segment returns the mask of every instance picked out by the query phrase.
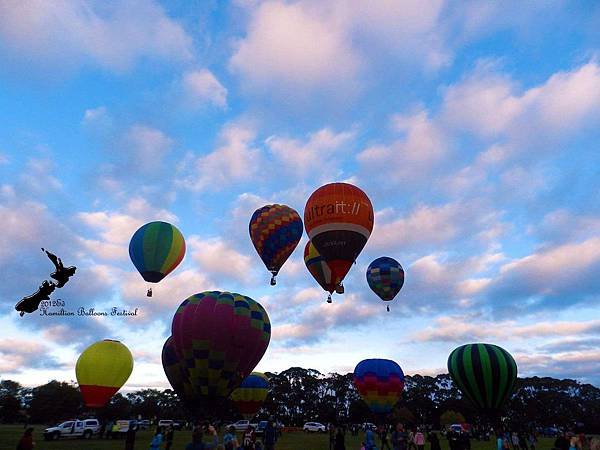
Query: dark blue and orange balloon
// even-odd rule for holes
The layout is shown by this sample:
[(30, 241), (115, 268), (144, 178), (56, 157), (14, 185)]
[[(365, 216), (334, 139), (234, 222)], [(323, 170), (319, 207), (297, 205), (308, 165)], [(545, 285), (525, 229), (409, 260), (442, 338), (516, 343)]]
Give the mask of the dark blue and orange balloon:
[(285, 205), (274, 204), (264, 206), (254, 211), (249, 224), (249, 231), (252, 243), (266, 267), (272, 273), (271, 286), (276, 284), (275, 277), (283, 265), (297, 246), (302, 236), (303, 228), (302, 221), (297, 211)]
[(384, 359), (367, 359), (360, 362), (356, 367), (354, 371), (353, 382), (360, 395), (372, 412), (376, 414), (389, 414), (400, 399), (404, 386), (404, 373), (398, 364), (392, 360)]

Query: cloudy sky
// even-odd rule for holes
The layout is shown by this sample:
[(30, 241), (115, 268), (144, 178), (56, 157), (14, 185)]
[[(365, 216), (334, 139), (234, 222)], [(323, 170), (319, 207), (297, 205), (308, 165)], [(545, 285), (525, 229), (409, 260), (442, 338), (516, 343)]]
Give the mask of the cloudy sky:
[[(271, 345), (257, 369), (279, 371), (295, 365), (326, 371), (350, 372), (362, 358), (384, 357), (396, 360), (409, 373), (433, 374), (445, 372), (447, 355), (457, 346), (469, 342), (494, 342), (514, 354), (521, 374), (573, 378), (600, 386), (600, 36), (600, 6), (595, 2), (448, 2), (444, 0), (368, 1), (167, 1), (0, 0), (0, 261), (3, 276), (0, 286), (0, 376), (34, 386), (52, 379), (73, 380), (76, 357), (89, 344), (104, 337), (122, 340), (133, 352), (136, 364), (126, 389), (168, 386), (159, 359), (175, 308), (188, 296), (211, 288), (250, 295), (267, 309), (273, 326)], [(307, 197), (319, 186), (332, 181), (352, 181), (369, 195), (376, 210), (374, 233), (345, 282), (347, 292), (331, 305), (305, 269), (301, 253), (306, 237), (284, 267), (275, 288), (248, 238), (248, 221), (255, 208), (273, 202), (291, 205), (302, 214)], [(189, 248), (183, 263), (146, 298), (146, 286), (128, 258), (128, 239), (141, 224), (158, 218), (178, 225)], [(14, 303), (34, 291), (53, 267), (40, 250), (43, 245), (79, 268), (75, 277), (52, 297), (64, 300), (67, 308), (140, 308), (137, 318), (17, 316)], [(406, 270), (406, 283), (389, 312), (365, 284), (365, 269), (373, 258), (385, 255), (398, 259)]]

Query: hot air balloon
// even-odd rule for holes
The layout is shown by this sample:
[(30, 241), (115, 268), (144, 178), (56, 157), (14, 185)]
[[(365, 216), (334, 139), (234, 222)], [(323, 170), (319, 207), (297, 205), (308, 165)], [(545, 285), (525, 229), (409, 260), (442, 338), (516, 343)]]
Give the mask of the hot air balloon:
[(294, 250), (302, 237), (303, 227), (301, 218), (295, 210), (285, 205), (274, 204), (264, 206), (256, 210), (253, 214), (249, 224), (249, 231), (252, 242), (263, 262), (272, 275), (271, 286), (276, 284), (275, 278), (282, 266)]
[(343, 293), (343, 290), (340, 291), (341, 283), (344, 277), (341, 277), (332, 270), (309, 240), (306, 244), (304, 251), (304, 260), (307, 268), (313, 277), (322, 288), (329, 293), (327, 302), (331, 304), (331, 295), (334, 291), (338, 291), (338, 293)]
[(404, 373), (397, 363), (391, 360), (385, 359), (367, 359), (360, 362), (356, 367), (354, 371), (353, 382), (360, 395), (372, 412), (376, 414), (386, 414), (392, 411), (395, 405), (399, 400), (404, 387)]
[(505, 402), (512, 393), (517, 375), (517, 365), (512, 356), (505, 350), (498, 346), (492, 344), (476, 343), (461, 346), (455, 349), (448, 358), (448, 370), (453, 380), (464, 395), (483, 413), (494, 415), (501, 409)]
[(183, 403), (185, 405), (189, 407), (193, 407), (194, 397), (194, 393), (188, 378), (187, 374), (179, 360), (175, 351), (173, 343), (173, 339), (171, 336), (164, 342), (161, 358), (164, 371), (170, 384), (175, 392)]
[[(373, 261), (369, 266), (366, 273), (366, 277), (370, 288), (384, 301), (392, 301), (404, 284), (404, 271), (401, 265), (395, 259), (388, 257), (380, 257)], [(389, 312), (389, 305), (386, 310)]]
[(104, 406), (117, 391), (125, 384), (133, 369), (133, 358), (128, 348), (119, 341), (106, 339), (95, 343), (88, 347), (79, 357), (76, 364), (76, 376), (86, 407), (97, 408)]
[(357, 187), (347, 183), (331, 183), (321, 187), (311, 194), (306, 204), (304, 212), (304, 223), (306, 231), (312, 243), (324, 260), (332, 270), (343, 279), (365, 245), (373, 228), (374, 220), (373, 207), (367, 195)]
[[(145, 224), (136, 231), (132, 237), (129, 246), (129, 254), (133, 263), (145, 281), (152, 283), (158, 283), (178, 266), (182, 260), (185, 254), (185, 241), (180, 231), (174, 226), (166, 222), (158, 221)], [(152, 289), (149, 289), (147, 295), (152, 297)]]
[(269, 381), (265, 374), (257, 372), (252, 372), (249, 376), (244, 379), (239, 387), (232, 392), (230, 396), (240, 413), (248, 420), (252, 418), (259, 410), (267, 397), (269, 389)]
[(267, 313), (261, 305), (249, 297), (234, 293), (215, 291), (205, 291), (191, 296), (182, 302), (173, 317), (172, 328), (173, 347), (178, 360), (192, 389), (195, 402), (194, 408), (196, 413), (219, 407), (227, 398), (253, 370), (264, 354), (270, 341), (271, 327)]

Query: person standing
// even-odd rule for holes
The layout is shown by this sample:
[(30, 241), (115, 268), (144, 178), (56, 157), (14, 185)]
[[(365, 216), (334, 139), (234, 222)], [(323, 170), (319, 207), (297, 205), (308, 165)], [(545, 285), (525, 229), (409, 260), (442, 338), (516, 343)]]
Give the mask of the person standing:
[(105, 430), (106, 432), (106, 439), (110, 439), (112, 436), (112, 432), (113, 424), (114, 424), (112, 420), (109, 420), (106, 424)]
[(530, 432), (528, 436), (528, 442), (530, 450), (536, 450), (537, 438), (535, 434), (535, 432)]
[(513, 431), (511, 440), (512, 442), (513, 450), (520, 450), (519, 442), (519, 438), (517, 433)]
[(270, 417), (264, 430), (264, 434), (263, 441), (265, 450), (275, 450), (275, 444), (277, 440), (277, 432), (275, 428), (274, 421), (273, 417)]
[(331, 423), (330, 422), (328, 432), (329, 430), (329, 450), (333, 450), (333, 448), (335, 444), (336, 431), (336, 427)]
[(34, 428), (30, 427), (25, 430), (25, 431), (23, 435), (19, 441), (17, 445), (17, 450), (33, 450), (35, 446), (35, 442), (33, 440), (33, 434)]
[(376, 448), (375, 440), (375, 436), (373, 432), (370, 427), (368, 427), (365, 433), (365, 450), (375, 450)]
[(242, 444), (242, 448), (245, 450), (254, 450), (254, 446), (253, 443), (255, 439), (254, 438), (254, 430), (252, 426), (250, 425), (249, 424), (243, 436)]
[(414, 442), (417, 448), (417, 450), (424, 450), (425, 440), (425, 438), (423, 434), (420, 430), (421, 429), (417, 429), (417, 431), (414, 437)]
[(334, 450), (346, 450), (345, 443), (345, 435), (344, 431), (342, 427), (338, 427), (336, 432), (334, 446)]
[(128, 429), (126, 433), (125, 444), (125, 450), (134, 450), (135, 444), (135, 439), (138, 426), (136, 421), (130, 421)]
[(151, 443), (150, 444), (150, 450), (159, 450), (161, 445), (162, 445), (163, 440), (162, 427), (157, 427), (155, 434), (152, 439)]
[(441, 450), (439, 439), (436, 433), (435, 432), (431, 432), (428, 437), (429, 437), (430, 444), (431, 450)]
[(225, 450), (237, 450), (239, 446), (236, 435), (234, 426), (229, 426), (227, 433), (224, 435), (223, 439), (223, 443)]
[(202, 427), (196, 427), (193, 432), (192, 438), (192, 442), (188, 444), (185, 448), (185, 450), (205, 450), (216, 449), (219, 445), (218, 441), (218, 437), (216, 429), (210, 424), (207, 428), (207, 432), (213, 437), (213, 441), (209, 443), (203, 443), (203, 434)]
[(386, 448), (390, 450), (390, 445), (388, 441), (388, 428), (387, 424), (383, 424), (380, 429), (380, 432), (381, 450), (383, 450)]
[(165, 438), (165, 450), (170, 450), (172, 446), (174, 437), (174, 429), (173, 425), (169, 425), (166, 430), (164, 438)]

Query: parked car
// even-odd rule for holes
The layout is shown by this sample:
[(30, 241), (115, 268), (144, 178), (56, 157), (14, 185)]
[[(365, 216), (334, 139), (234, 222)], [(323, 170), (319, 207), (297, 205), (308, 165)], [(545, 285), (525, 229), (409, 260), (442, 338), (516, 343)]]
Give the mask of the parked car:
[(371, 423), (363, 423), (362, 426), (363, 431), (372, 430), (372, 431), (376, 431), (377, 427), (375, 424)]
[(87, 419), (83, 420), (77, 419), (67, 421), (53, 427), (46, 428), (43, 435), (45, 440), (57, 440), (64, 437), (75, 437), (89, 439), (95, 434), (97, 434), (100, 428), (99, 420), (95, 419)]
[(252, 423), (251, 424), (249, 420), (238, 420), (237, 422), (225, 425), (225, 429), (229, 428), (230, 426), (234, 427), (236, 431), (245, 431), (248, 427), (250, 425), (254, 427), (255, 429), (257, 428), (257, 424), (256, 423)]
[(320, 423), (316, 422), (308, 422), (304, 424), (303, 429), (304, 432), (325, 432), (326, 430), (326, 426)]
[(138, 421), (138, 425), (140, 429), (144, 430), (149, 428), (150, 426), (150, 420), (144, 419), (146, 420), (142, 420)]

